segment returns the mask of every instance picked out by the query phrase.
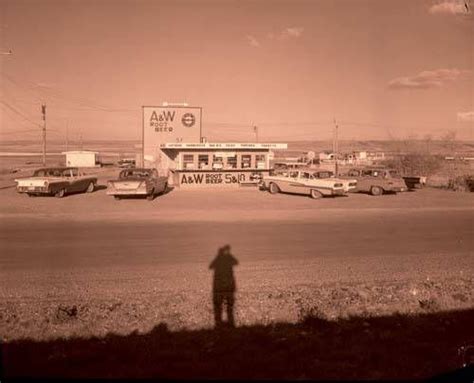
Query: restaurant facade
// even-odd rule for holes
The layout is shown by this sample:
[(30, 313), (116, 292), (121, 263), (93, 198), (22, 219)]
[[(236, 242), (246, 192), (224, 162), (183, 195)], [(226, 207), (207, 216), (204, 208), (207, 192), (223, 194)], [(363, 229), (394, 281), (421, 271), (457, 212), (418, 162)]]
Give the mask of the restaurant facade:
[(187, 188), (206, 187), (236, 187), (257, 182), (260, 176), (268, 174), (271, 168), (270, 163), (274, 150), (282, 150), (287, 149), (287, 144), (279, 143), (265, 143), (207, 142), (202, 136), (202, 129), (201, 120), (202, 108), (188, 107), (161, 106), (163, 107), (143, 107), (143, 158), (144, 166), (158, 169), (161, 174), (168, 175), (170, 184), (179, 187)]

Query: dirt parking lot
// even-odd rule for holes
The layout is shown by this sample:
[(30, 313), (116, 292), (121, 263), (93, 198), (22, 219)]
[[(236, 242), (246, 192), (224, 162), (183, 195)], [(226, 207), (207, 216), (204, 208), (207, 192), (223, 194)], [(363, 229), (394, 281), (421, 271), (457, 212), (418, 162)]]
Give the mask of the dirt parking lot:
[[(106, 336), (111, 333), (125, 336), (135, 331), (145, 335), (161, 322), (171, 331), (199, 331), (212, 328), (211, 273), (207, 267), (221, 245), (229, 244), (240, 264), (235, 269), (238, 288), (235, 313), (237, 326), (267, 326), (277, 322), (295, 324), (310, 314), (330, 321), (353, 317), (368, 318), (381, 315), (434, 313), (472, 308), (474, 304), (473, 211), (474, 194), (428, 189), (379, 197), (355, 193), (347, 197), (313, 200), (306, 196), (274, 195), (251, 188), (231, 190), (174, 190), (151, 201), (136, 199), (116, 201), (101, 189), (91, 194), (77, 194), (60, 199), (52, 197), (29, 198), (9, 188), (0, 191), (1, 238), (0, 275), (0, 336), (7, 342), (28, 338), (45, 341), (66, 337)], [(108, 175), (102, 175), (100, 183), (104, 185)]]
[[(229, 243), (240, 262), (237, 272), (239, 291), (238, 322), (244, 324), (277, 320), (297, 320), (300, 310), (294, 302), (304, 302), (308, 308), (321, 285), (393, 283), (406, 290), (406, 296), (397, 303), (388, 301), (381, 306), (324, 304), (327, 315), (334, 316), (365, 310), (375, 312), (419, 309), (416, 282), (445, 283), (450, 280), (457, 286), (461, 279), (470, 282), (474, 271), (472, 234), (474, 195), (429, 189), (379, 197), (357, 194), (346, 197), (315, 200), (302, 196), (274, 195), (254, 189), (230, 190), (174, 190), (151, 201), (135, 199), (116, 201), (102, 190), (89, 194), (78, 194), (59, 199), (53, 197), (33, 198), (17, 194), (14, 189), (1, 190), (2, 242), (1, 305), (29, 318), (33, 306), (40, 318), (61, 303), (95, 305), (118, 301), (124, 304), (143, 305), (139, 318), (150, 315), (146, 320), (122, 323), (124, 331), (149, 328), (158, 317), (176, 328), (212, 326), (211, 309), (209, 298), (211, 277), (207, 267), (218, 247)], [(56, 334), (92, 334), (115, 330), (118, 323), (112, 318), (103, 318), (105, 323), (82, 321), (70, 326), (55, 325), (42, 320), (18, 327), (20, 321), (3, 319), (2, 336), (9, 338), (23, 336), (45, 337)], [(436, 304), (441, 308), (456, 308), (472, 305), (471, 294), (467, 301), (451, 299), (449, 294)], [(298, 295), (289, 305), (273, 302), (281, 293), (285, 296)]]

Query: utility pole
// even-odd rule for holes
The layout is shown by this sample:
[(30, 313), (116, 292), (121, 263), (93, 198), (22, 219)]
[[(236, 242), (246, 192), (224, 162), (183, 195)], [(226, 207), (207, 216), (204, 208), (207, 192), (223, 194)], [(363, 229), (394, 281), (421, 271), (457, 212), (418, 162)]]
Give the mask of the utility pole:
[(66, 123), (66, 152), (68, 151), (69, 143), (68, 133), (69, 127), (69, 120), (67, 120)]
[(258, 144), (258, 126), (254, 126), (254, 128), (253, 126), (254, 132), (256, 136), (256, 141)]
[(334, 120), (334, 125), (333, 144), (333, 151), (335, 159), (335, 175), (337, 178), (338, 174), (338, 131), (338, 127), (335, 117)]
[(42, 104), (41, 109), (42, 113), (43, 125), (42, 129), (43, 149), (43, 166), (46, 166), (46, 104)]

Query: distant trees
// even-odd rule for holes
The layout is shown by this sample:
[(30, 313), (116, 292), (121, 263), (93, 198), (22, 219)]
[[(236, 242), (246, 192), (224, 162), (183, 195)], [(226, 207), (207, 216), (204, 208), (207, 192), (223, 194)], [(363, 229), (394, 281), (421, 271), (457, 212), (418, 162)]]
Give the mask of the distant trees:
[(414, 175), (431, 176), (441, 169), (443, 162), (443, 158), (440, 156), (418, 153), (411, 153), (399, 156), (385, 162), (386, 165), (397, 170), (401, 175)]
[(451, 155), (454, 155), (456, 143), (456, 138), (457, 134), (456, 130), (452, 129), (450, 129), (443, 135), (442, 135), (441, 139), (444, 148), (448, 149)]

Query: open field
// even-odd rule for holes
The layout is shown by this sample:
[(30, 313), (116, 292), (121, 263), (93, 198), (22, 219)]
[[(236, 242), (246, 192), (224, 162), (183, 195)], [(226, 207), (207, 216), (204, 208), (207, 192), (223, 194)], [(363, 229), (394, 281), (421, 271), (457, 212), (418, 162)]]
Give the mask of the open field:
[[(420, 139), (401, 139), (397, 140), (339, 140), (339, 148), (341, 152), (350, 151), (382, 151), (387, 153), (400, 152), (419, 152), (424, 153), (428, 151), (433, 154), (450, 154), (453, 150), (458, 154), (469, 155), (474, 153), (474, 141), (470, 140), (457, 140), (453, 142), (448, 142), (445, 140), (434, 139), (429, 141)], [(109, 140), (105, 141), (95, 140), (87, 140), (82, 143), (70, 140), (68, 150), (79, 150), (79, 149), (130, 154), (139, 152), (139, 147), (141, 143), (141, 131), (139, 131), (136, 140)], [(304, 140), (296, 141), (278, 140), (278, 142), (288, 142), (288, 148), (289, 152), (296, 151), (302, 152), (311, 150), (317, 152), (332, 149), (332, 140)], [(41, 153), (41, 140), (39, 136), (37, 140), (14, 141), (2, 140), (0, 143), (0, 152), (23, 152), (27, 151)], [(48, 151), (61, 152), (66, 150), (65, 140), (48, 140)], [(262, 141), (267, 142), (263, 137)]]
[[(474, 317), (474, 256), (473, 252), (474, 194), (431, 189), (378, 197), (361, 194), (318, 200), (292, 195), (274, 195), (251, 188), (236, 190), (174, 190), (151, 201), (135, 199), (116, 201), (102, 189), (90, 194), (78, 194), (59, 199), (52, 197), (29, 198), (9, 188), (0, 190), (1, 243), (0, 268), (0, 335), (12, 354), (20, 356), (44, 348), (48, 363), (32, 364), (38, 374), (64, 376), (63, 364), (73, 357), (81, 371), (90, 371), (89, 352), (101, 359), (106, 351), (116, 361), (128, 357), (127, 347), (157, 347), (153, 357), (168, 361), (153, 368), (144, 354), (136, 370), (118, 370), (115, 375), (107, 371), (105, 362), (95, 369), (94, 376), (143, 376), (182, 377), (191, 366), (201, 371), (197, 376), (312, 377), (421, 377), (458, 367), (455, 355), (457, 346), (474, 338), (474, 334), (465, 324)], [(211, 276), (208, 266), (218, 247), (228, 243), (241, 264), (235, 269), (237, 279), (236, 332), (220, 335), (212, 331)], [(273, 362), (278, 366), (291, 349), (301, 355), (299, 347), (307, 347), (313, 360), (303, 368), (293, 365), (284, 375), (278, 368), (268, 369), (269, 360), (259, 359), (253, 362), (232, 353), (221, 362), (243, 366), (254, 363), (254, 373), (232, 375), (231, 370), (213, 370), (206, 357), (187, 357), (177, 366), (184, 349), (200, 354), (202, 348), (215, 357), (223, 343), (250, 353), (264, 353), (265, 344), (286, 344)], [(394, 355), (390, 354), (369, 372), (366, 367), (376, 351), (360, 354), (363, 349), (381, 350), (396, 345), (409, 347), (414, 358), (422, 349), (427, 360), (418, 370), (414, 364), (401, 375), (386, 365)], [(338, 352), (349, 335), (351, 342), (344, 355), (354, 367), (341, 372), (336, 365)], [(100, 169), (99, 184), (103, 184), (117, 172), (113, 169)], [(102, 346), (73, 338), (105, 337)], [(468, 310), (458, 314), (440, 314), (454, 310)], [(318, 353), (332, 355), (331, 360), (322, 358)], [(430, 314), (418, 320), (413, 314)], [(70, 376), (85, 376), (78, 370)], [(12, 374), (18, 376), (22, 371), (13, 369)], [(371, 317), (386, 316), (378, 322)], [(305, 333), (305, 343), (297, 341)], [(71, 341), (55, 341), (62, 336)], [(442, 365), (443, 352), (449, 353)], [(439, 326), (444, 329), (442, 343)]]

